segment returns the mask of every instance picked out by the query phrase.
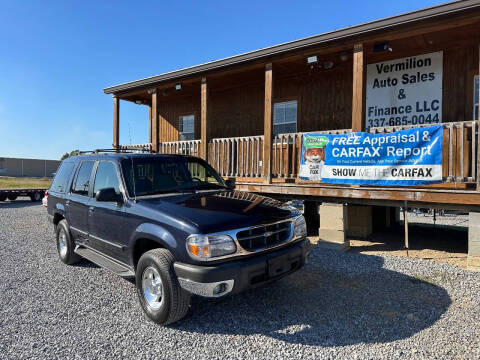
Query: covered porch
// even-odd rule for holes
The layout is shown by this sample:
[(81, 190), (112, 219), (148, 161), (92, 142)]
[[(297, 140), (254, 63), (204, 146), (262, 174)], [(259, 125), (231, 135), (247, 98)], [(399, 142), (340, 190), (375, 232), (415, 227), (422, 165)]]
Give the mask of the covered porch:
[[(395, 220), (399, 208), (419, 207), (470, 211), (469, 244), (469, 267), (480, 269), (480, 233), (478, 229), (480, 206), (480, 153), (478, 113), (480, 54), (480, 5), (475, 0), (455, 2), (339, 30), (168, 73), (107, 88), (105, 92), (113, 95), (113, 147), (119, 149), (120, 101), (127, 101), (148, 107), (149, 143), (136, 145), (157, 153), (194, 155), (204, 158), (224, 177), (235, 181), (237, 189), (284, 199), (303, 199), (309, 203), (310, 213), (320, 219), (320, 238), (330, 245), (348, 248), (347, 232), (355, 231), (359, 234), (368, 235), (375, 223), (388, 224)], [(376, 186), (342, 185), (303, 180), (298, 176), (303, 133), (330, 133), (343, 134), (353, 132), (388, 133), (404, 129), (422, 127), (440, 123), (443, 129), (442, 160), (442, 183), (425, 186)], [(401, 116), (402, 102), (386, 116), (375, 107), (384, 94), (372, 96), (372, 87), (389, 94), (388, 87), (404, 84), (419, 83), (409, 103), (415, 110), (415, 116)], [(427, 57), (437, 59), (437, 67), (424, 72)], [(400, 86), (395, 90), (399, 100), (405, 100), (405, 95)], [(382, 80), (377, 83), (368, 76), (382, 73)], [(425, 101), (430, 93), (435, 93), (435, 98)], [(408, 237), (408, 223), (405, 227), (406, 241)], [(430, 87), (420, 86), (432, 80)], [(397, 78), (389, 76), (397, 70)]]
[[(340, 199), (350, 202), (369, 201), (414, 202), (466, 208), (477, 208), (480, 203), (478, 168), (478, 90), (480, 23), (478, 14), (471, 11), (450, 19), (442, 18), (367, 35), (357, 35), (352, 39), (337, 41), (316, 40), (316, 44), (304, 49), (269, 56), (267, 60), (259, 57), (242, 64), (236, 61), (222, 69), (200, 69), (197, 75), (172, 76), (168, 81), (147, 83), (138, 88), (113, 92), (114, 112), (114, 128), (113, 147), (119, 147), (120, 101), (130, 101), (149, 108), (149, 141), (146, 145), (155, 152), (188, 154), (205, 158), (223, 177), (235, 179), (238, 189), (281, 195), (286, 197), (305, 196)], [(303, 181), (298, 177), (302, 134), (306, 132), (329, 133), (345, 133), (356, 131), (383, 133), (414, 127), (427, 126), (439, 122), (443, 125), (443, 183), (429, 186), (400, 188), (331, 185), (315, 181)], [(420, 117), (410, 124), (404, 126), (400, 117), (392, 117), (376, 124), (366, 103), (366, 78), (368, 65), (399, 58), (442, 51), (443, 60), (442, 105), (439, 111), (440, 119)]]

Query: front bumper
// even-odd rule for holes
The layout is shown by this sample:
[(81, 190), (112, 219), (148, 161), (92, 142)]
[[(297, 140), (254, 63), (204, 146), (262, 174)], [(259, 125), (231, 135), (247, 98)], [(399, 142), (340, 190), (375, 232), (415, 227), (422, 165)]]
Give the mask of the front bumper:
[(280, 278), (299, 270), (305, 263), (310, 251), (310, 243), (306, 238), (295, 243), (275, 251), (262, 254), (256, 256), (233, 261), (214, 266), (201, 266), (175, 262), (174, 269), (179, 280), (180, 286), (191, 293), (208, 297), (217, 297), (225, 295), (229, 293), (238, 293)]

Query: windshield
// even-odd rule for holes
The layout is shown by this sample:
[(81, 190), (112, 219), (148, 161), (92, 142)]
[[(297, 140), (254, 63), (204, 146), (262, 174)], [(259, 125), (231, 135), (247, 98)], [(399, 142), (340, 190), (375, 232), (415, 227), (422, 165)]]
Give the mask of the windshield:
[(185, 157), (150, 156), (148, 157), (134, 157), (130, 159), (121, 160), (122, 168), (128, 192), (130, 196), (141, 196), (158, 194), (176, 192), (184, 192), (202, 190), (222, 189), (226, 188), (225, 184), (221, 178), (210, 165), (201, 159)]

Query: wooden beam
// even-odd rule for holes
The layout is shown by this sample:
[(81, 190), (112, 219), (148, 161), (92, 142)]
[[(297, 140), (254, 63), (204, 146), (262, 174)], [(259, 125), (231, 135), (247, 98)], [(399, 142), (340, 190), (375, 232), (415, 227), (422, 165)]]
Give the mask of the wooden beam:
[(404, 224), (404, 244), (406, 251), (407, 257), (409, 256), (409, 252), (408, 254), (409, 248), (409, 243), (408, 224), (408, 201), (405, 201), (404, 204), (403, 208)]
[(272, 144), (273, 122), (273, 107), (272, 103), (273, 95), (273, 81), (272, 64), (270, 63), (265, 66), (265, 86), (264, 109), (264, 124), (263, 163), (263, 175), (265, 183), (271, 183), (272, 165), (271, 161), (272, 157)]
[(113, 148), (118, 150), (119, 145), (119, 114), (120, 106), (119, 101), (120, 101), (118, 97), (114, 95), (113, 98)]
[(273, 184), (255, 183), (251, 182), (247, 183), (240, 183), (236, 181), (236, 190), (266, 194), (274, 194), (279, 196), (304, 197), (316, 197), (329, 198), (335, 201), (350, 202), (363, 200), (378, 202), (379, 206), (383, 202), (401, 202), (408, 201), (411, 207), (415, 204), (423, 204), (427, 207), (434, 204), (442, 204), (442, 206), (463, 206), (480, 211), (480, 193), (475, 190), (463, 190), (459, 191), (445, 190), (416, 189), (402, 188), (354, 188), (343, 186), (291, 184)]
[(154, 152), (158, 152), (159, 134), (158, 122), (159, 118), (159, 113), (158, 109), (159, 105), (158, 95), (158, 91), (156, 89), (150, 91), (152, 96), (151, 116), (152, 120), (152, 149)]
[(208, 146), (207, 127), (208, 125), (207, 118), (208, 94), (207, 79), (204, 77), (201, 82), (201, 137), (200, 152), (200, 156), (206, 161), (208, 161), (207, 156), (208, 158), (207, 144)]
[(353, 63), (353, 87), (352, 110), (352, 131), (362, 131), (363, 129), (364, 98), (364, 53), (363, 44), (354, 44)]
[(151, 145), (152, 141), (152, 109), (151, 105), (148, 105), (148, 112), (149, 130), (149, 142)]

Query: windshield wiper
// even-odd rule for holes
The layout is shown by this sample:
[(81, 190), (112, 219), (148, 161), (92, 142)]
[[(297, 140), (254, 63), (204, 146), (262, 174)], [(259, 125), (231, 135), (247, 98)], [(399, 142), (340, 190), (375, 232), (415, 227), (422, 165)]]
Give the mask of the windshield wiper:
[(172, 193), (177, 193), (181, 194), (186, 193), (195, 193), (195, 190), (191, 189), (165, 189), (161, 190), (156, 190), (142, 193), (136, 196), (145, 196), (161, 194)]
[(189, 188), (199, 190), (210, 190), (225, 189), (228, 187), (219, 184), (215, 184), (206, 182), (201, 182), (203, 183), (193, 184), (194, 185), (187, 187)]

